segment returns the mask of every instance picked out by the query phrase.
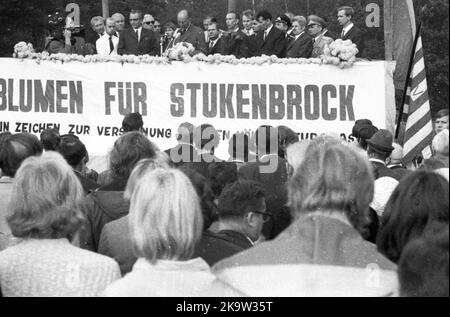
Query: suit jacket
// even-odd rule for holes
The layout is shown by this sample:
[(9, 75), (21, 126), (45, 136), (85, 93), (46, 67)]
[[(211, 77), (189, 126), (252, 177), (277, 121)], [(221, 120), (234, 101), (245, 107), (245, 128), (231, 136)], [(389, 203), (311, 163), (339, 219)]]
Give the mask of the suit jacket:
[(227, 41), (224, 36), (221, 36), (216, 42), (212, 48), (211, 49), (210, 44), (208, 41), (207, 46), (207, 54), (205, 55), (213, 55), (215, 54), (228, 55), (228, 45)]
[(371, 161), (373, 174), (375, 179), (378, 179), (382, 177), (391, 177), (397, 180), (397, 181), (401, 181), (402, 176), (394, 172), (383, 164), (379, 162), (377, 162)]
[(330, 37), (326, 36), (323, 34), (321, 34), (317, 39), (313, 39), (313, 48), (312, 55), (311, 57), (315, 58), (319, 57), (324, 54), (324, 50), (326, 46), (331, 44), (333, 41), (334, 40)]
[(119, 55), (145, 55), (147, 54), (155, 56), (159, 55), (159, 50), (157, 37), (153, 31), (143, 28), (142, 28), (139, 42), (136, 34), (132, 28), (122, 30), (120, 36), (117, 50)]
[(253, 246), (251, 242), (240, 232), (229, 230), (224, 230), (216, 233), (209, 231), (204, 232), (200, 241), (196, 247), (193, 258), (200, 257), (202, 258), (211, 266), (223, 259), (231, 256)]
[(227, 39), (228, 45), (228, 50), (227, 55), (233, 55), (237, 58), (246, 58), (251, 57), (249, 45), (249, 41), (248, 36), (241, 30), (236, 31), (238, 32), (233, 32), (228, 34), (225, 38)]
[(285, 42), (285, 34), (274, 26), (272, 28), (264, 41), (264, 31), (258, 32), (256, 36), (257, 52), (257, 56), (266, 55), (270, 56), (275, 55), (281, 58), (283, 53)]
[[(288, 165), (286, 160), (278, 157), (277, 155), (264, 156), (256, 162), (246, 164), (239, 169), (238, 175), (240, 179), (252, 180), (260, 183), (262, 187), (265, 197), (267, 212), (273, 215), (268, 222), (264, 223), (262, 234), (268, 239), (273, 239), (290, 224), (291, 220), (290, 212), (286, 205), (288, 200), (287, 195)], [(275, 160), (276, 169), (270, 174), (260, 169), (268, 166), (269, 159)]]
[(117, 35), (112, 37), (112, 40), (114, 48), (112, 52), (111, 52), (110, 48), (109, 39), (109, 35), (105, 33), (105, 35), (99, 38), (96, 42), (96, 50), (98, 55), (105, 56), (114, 55), (118, 55), (118, 54), (117, 50), (119, 41), (118, 32)]
[(365, 48), (364, 43), (364, 35), (362, 31), (354, 25), (353, 26), (353, 27), (346, 33), (344, 37), (340, 36), (341, 39), (345, 41), (346, 40), (351, 40), (357, 47), (359, 51), (360, 52), (356, 55), (359, 57), (361, 56), (364, 49)]
[(176, 37), (174, 41), (174, 45), (175, 45), (181, 42), (186, 42), (192, 44), (198, 53), (200, 52), (206, 54), (207, 52), (207, 48), (205, 40), (204, 31), (198, 27), (192, 24), (190, 24), (190, 25), (183, 34), (179, 29), (178, 29), (174, 35)]
[(259, 56), (258, 55), (258, 45), (256, 39), (256, 33), (253, 34), (247, 37), (247, 41), (249, 53), (249, 57)]
[(396, 166), (388, 167), (390, 170), (396, 177), (393, 178), (397, 179), (397, 176), (400, 180), (401, 179), (408, 175), (408, 174), (412, 172), (408, 170), (405, 167), (401, 166), (400, 166), (394, 165)]
[(286, 50), (286, 58), (310, 58), (313, 50), (313, 45), (311, 37), (305, 32), (304, 31), (295, 41), (295, 38), (289, 41), (288, 42)]

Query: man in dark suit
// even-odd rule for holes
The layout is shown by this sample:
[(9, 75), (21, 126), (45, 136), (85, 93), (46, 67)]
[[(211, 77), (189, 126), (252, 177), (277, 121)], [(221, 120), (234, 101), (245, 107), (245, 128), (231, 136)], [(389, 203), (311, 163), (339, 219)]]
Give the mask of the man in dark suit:
[(354, 14), (354, 8), (345, 6), (338, 9), (338, 22), (343, 28), (339, 39), (346, 40), (351, 40), (358, 48), (359, 52), (357, 56), (361, 56), (364, 49), (364, 36), (362, 31), (354, 25), (352, 21)]
[(272, 216), (270, 220), (264, 224), (262, 233), (266, 239), (273, 239), (290, 224), (291, 220), (289, 209), (287, 207), (287, 191), (286, 186), (288, 179), (288, 162), (278, 156), (278, 134), (276, 128), (269, 126), (262, 126), (257, 129), (255, 138), (258, 155), (258, 161), (246, 164), (240, 168), (238, 174), (240, 179), (252, 180), (260, 183), (263, 189), (265, 195), (267, 210)]
[(239, 27), (239, 20), (238, 15), (234, 12), (229, 12), (226, 16), (226, 22), (227, 28), (226, 37), (228, 44), (227, 43), (228, 49), (228, 54), (233, 55), (238, 58), (246, 58), (250, 57), (250, 53), (248, 37)]
[(130, 21), (131, 28), (123, 30), (120, 36), (118, 46), (118, 55), (145, 55), (147, 54), (155, 56), (159, 54), (158, 40), (154, 32), (150, 30), (146, 29), (142, 27), (143, 20), (143, 16), (141, 11), (137, 10), (131, 10), (130, 15), (129, 21)]
[(181, 42), (185, 42), (189, 43), (193, 45), (197, 53), (202, 53), (206, 54), (207, 50), (204, 33), (201, 28), (197, 27), (191, 23), (190, 15), (187, 10), (183, 10), (178, 13), (177, 18), (179, 29), (176, 30), (174, 34), (174, 45), (175, 45)]
[(200, 241), (195, 250), (194, 257), (201, 257), (211, 266), (217, 262), (249, 248), (259, 239), (264, 222), (268, 220), (270, 216), (266, 211), (264, 194), (260, 185), (252, 181), (238, 181), (229, 184), (224, 188), (218, 199), (218, 209), (219, 219), (216, 224), (217, 232), (213, 232), (208, 230), (204, 232)]
[(257, 20), (260, 24), (261, 30), (257, 33), (256, 37), (257, 53), (258, 56), (265, 55), (269, 56), (274, 55), (281, 58), (285, 47), (285, 34), (274, 26), (272, 22), (272, 15), (267, 10), (263, 10), (258, 13), (256, 17)]
[(216, 54), (227, 55), (228, 51), (228, 49), (226, 41), (224, 36), (222, 36), (219, 29), (216, 21), (212, 22), (208, 25), (208, 39), (209, 39), (207, 47), (207, 55), (212, 55)]
[(387, 157), (388, 158), (394, 149), (393, 145), (393, 137), (392, 133), (383, 129), (379, 129), (367, 142), (368, 146), (367, 151), (368, 156), (373, 168), (373, 173), (376, 180), (382, 177), (391, 177), (399, 181), (402, 179), (386, 166)]
[(304, 17), (295, 17), (293, 20), (293, 26), (291, 34), (290, 39), (287, 44), (286, 51), (286, 58), (310, 58), (312, 54), (313, 48), (313, 44), (312, 39), (305, 30), (307, 21)]

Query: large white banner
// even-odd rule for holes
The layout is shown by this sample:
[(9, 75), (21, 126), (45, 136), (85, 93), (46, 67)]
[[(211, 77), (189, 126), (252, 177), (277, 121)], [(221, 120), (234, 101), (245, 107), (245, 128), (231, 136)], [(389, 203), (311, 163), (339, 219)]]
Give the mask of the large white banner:
[(44, 62), (38, 64), (34, 61), (0, 58), (0, 132), (7, 130), (13, 133), (30, 132), (39, 135), (44, 128), (59, 128), (61, 134), (76, 133), (85, 144), (91, 156), (105, 155), (121, 133), (120, 129), (123, 118), (127, 113), (139, 111), (143, 115), (146, 134), (163, 150), (175, 145), (177, 126), (184, 122), (190, 122), (196, 125), (210, 122), (219, 132), (221, 142), (216, 154), (223, 159), (227, 158), (228, 140), (236, 131), (252, 133), (261, 124), (277, 126), (284, 125), (299, 133), (301, 139), (312, 138), (324, 132), (334, 132), (351, 141), (351, 130), (356, 119), (370, 118), (377, 127), (394, 130), (395, 111), (394, 88), (392, 76), (394, 66), (386, 62), (358, 62), (352, 68), (344, 69), (329, 65), (302, 64), (240, 65), (175, 62), (171, 65), (127, 64), (112, 63)]

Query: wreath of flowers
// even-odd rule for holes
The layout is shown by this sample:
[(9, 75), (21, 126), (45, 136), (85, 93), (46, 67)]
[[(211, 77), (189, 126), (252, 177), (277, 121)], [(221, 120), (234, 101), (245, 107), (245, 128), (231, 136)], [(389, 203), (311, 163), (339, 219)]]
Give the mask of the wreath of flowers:
[(73, 54), (49, 54), (48, 52), (36, 53), (31, 43), (20, 42), (15, 45), (14, 50), (13, 57), (23, 59), (34, 59), (38, 64), (42, 61), (49, 61), (65, 63), (76, 61), (86, 63), (106, 62), (144, 64), (158, 64), (167, 65), (174, 61), (182, 61), (186, 63), (195, 62), (203, 62), (209, 64), (255, 65), (276, 64), (312, 64), (321, 65), (325, 64), (334, 65), (344, 69), (353, 66), (358, 52), (357, 46), (349, 40), (343, 41), (339, 39), (325, 47), (323, 55), (317, 58), (279, 58), (274, 55), (270, 56), (263, 55), (258, 57), (244, 58), (239, 59), (232, 55), (224, 55), (216, 54), (208, 56), (202, 53), (194, 55), (195, 49), (193, 45), (189, 43), (183, 42), (177, 44), (171, 48), (162, 56), (138, 55), (115, 55), (111, 56), (89, 55), (85, 56)]

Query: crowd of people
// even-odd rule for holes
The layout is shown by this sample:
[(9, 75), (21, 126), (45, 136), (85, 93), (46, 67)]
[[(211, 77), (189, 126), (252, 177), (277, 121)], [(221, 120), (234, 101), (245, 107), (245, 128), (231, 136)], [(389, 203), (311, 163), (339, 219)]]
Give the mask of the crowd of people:
[(332, 134), (324, 134), (312, 140), (299, 140), (298, 134), (287, 127), (260, 126), (254, 135), (234, 134), (229, 141), (229, 158), (223, 161), (214, 154), (220, 141), (214, 126), (183, 123), (178, 130), (176, 147), (162, 151), (142, 133), (143, 122), (139, 112), (126, 115), (122, 125), (123, 133), (116, 141), (108, 156), (108, 170), (97, 172), (89, 168), (89, 151), (75, 134), (62, 135), (55, 129), (44, 130), (39, 137), (25, 133), (0, 133), (0, 288), (3, 296), (250, 296), (449, 296), (448, 274), (449, 270), (449, 138), (448, 109), (438, 113), (432, 157), (422, 161), (417, 170), (402, 165), (402, 147), (395, 143), (391, 132), (375, 127), (369, 119), (356, 120), (352, 133), (356, 140), (351, 144)]
[(327, 29), (327, 23), (321, 16), (313, 15), (306, 17), (288, 12), (274, 18), (270, 12), (265, 10), (256, 13), (251, 10), (246, 10), (239, 14), (235, 12), (226, 13), (224, 29), (218, 22), (219, 17), (212, 15), (206, 16), (203, 21), (203, 29), (193, 24), (188, 10), (181, 10), (177, 16), (177, 25), (170, 20), (162, 26), (160, 20), (139, 10), (131, 10), (128, 21), (130, 26), (126, 27), (126, 20), (124, 14), (116, 13), (106, 19), (100, 16), (93, 17), (90, 22), (92, 30), (84, 37), (79, 30), (79, 26), (67, 25), (63, 14), (59, 12), (50, 16), (49, 23), (50, 35), (46, 41), (45, 50), (51, 53), (67, 53), (84, 55), (97, 54), (102, 56), (117, 55), (162, 55), (169, 49), (178, 43), (185, 42), (192, 44), (195, 49), (195, 53), (202, 53), (206, 55), (233, 55), (238, 58), (246, 58), (264, 55), (275, 55), (280, 58), (303, 58), (318, 57), (324, 54), (324, 48), (336, 39), (349, 40), (357, 46), (360, 57), (364, 49), (364, 32), (352, 23), (355, 12), (353, 8), (346, 6), (337, 8), (337, 20), (342, 29), (338, 36)]

